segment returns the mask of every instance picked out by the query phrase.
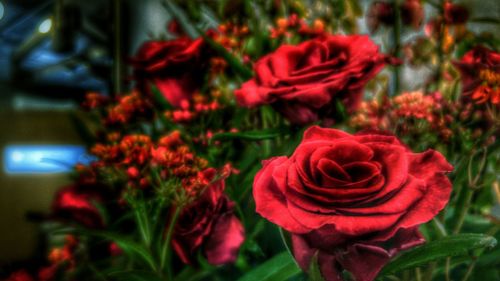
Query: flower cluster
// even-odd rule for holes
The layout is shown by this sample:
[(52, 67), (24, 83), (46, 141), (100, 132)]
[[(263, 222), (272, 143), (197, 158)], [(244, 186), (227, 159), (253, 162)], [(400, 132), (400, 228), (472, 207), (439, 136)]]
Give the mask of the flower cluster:
[(165, 111), (164, 116), (169, 120), (171, 120), (175, 123), (188, 123), (196, 119), (201, 115), (205, 115), (210, 113), (214, 111), (220, 110), (222, 106), (217, 100), (219, 96), (217, 95), (217, 91), (213, 91), (210, 98), (206, 96), (199, 93), (194, 94), (191, 102), (187, 100), (182, 101), (179, 108)]
[(320, 19), (315, 19), (312, 24), (308, 24), (305, 20), (300, 18), (297, 14), (293, 14), (286, 18), (278, 18), (276, 21), (275, 26), (272, 27), (270, 31), (270, 38), (287, 38), (291, 37), (296, 34), (308, 37), (314, 37), (324, 35), (326, 31), (325, 28), (325, 23)]
[(488, 49), (480, 46), (471, 50), (464, 55), (461, 60), (455, 62), (455, 66), (458, 68), (462, 75), (463, 93), (465, 99), (472, 99), (476, 104), (490, 103), (496, 105), (500, 105), (500, 74), (499, 70), (500, 62), (500, 53)]
[(447, 140), (451, 136), (452, 132), (448, 127), (453, 118), (444, 108), (451, 109), (452, 105), (444, 101), (440, 93), (435, 93), (427, 95), (419, 91), (415, 92), (404, 93), (393, 98), (384, 100), (381, 103), (376, 100), (362, 102), (359, 110), (354, 114), (350, 120), (350, 125), (359, 129), (377, 129), (387, 131), (392, 131), (397, 130), (399, 135), (413, 135), (422, 133), (422, 129), (426, 132), (434, 131), (439, 133), (443, 140)]

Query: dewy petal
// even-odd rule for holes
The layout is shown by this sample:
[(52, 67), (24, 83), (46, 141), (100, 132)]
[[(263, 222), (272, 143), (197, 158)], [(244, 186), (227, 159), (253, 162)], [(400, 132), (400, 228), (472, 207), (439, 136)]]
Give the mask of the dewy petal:
[(231, 213), (225, 213), (219, 217), (214, 226), (212, 231), (205, 244), (204, 250), (209, 264), (218, 265), (235, 262), (239, 249), (245, 238), (243, 226), (236, 216)]
[[(276, 157), (263, 162), (263, 167), (255, 176), (253, 187), (253, 194), (256, 206), (256, 212), (265, 218), (291, 232), (298, 233), (305, 233), (311, 231), (294, 218), (291, 216), (287, 208), (287, 199), (284, 195), (282, 190), (286, 189), (286, 167), (288, 159), (285, 157)], [(275, 174), (274, 172), (281, 164), (285, 169), (281, 174)]]

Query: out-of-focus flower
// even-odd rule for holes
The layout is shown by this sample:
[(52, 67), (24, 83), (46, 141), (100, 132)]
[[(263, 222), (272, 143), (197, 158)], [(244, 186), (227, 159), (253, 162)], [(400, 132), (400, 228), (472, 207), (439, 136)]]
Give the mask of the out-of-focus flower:
[(150, 41), (143, 44), (140, 48), (137, 54), (131, 61), (134, 68), (135, 75), (139, 82), (139, 89), (149, 92), (149, 87), (148, 83), (153, 82), (169, 103), (175, 107), (179, 107), (183, 100), (191, 100), (192, 96), (198, 89), (203, 81), (203, 68), (208, 65), (209, 57), (203, 39), (192, 40), (186, 37), (182, 37), (176, 39), (164, 41)]
[(119, 256), (123, 254), (123, 250), (115, 243), (113, 242), (109, 244), (109, 252), (111, 256)]
[(488, 101), (494, 104), (499, 104), (500, 70), (500, 53), (493, 51), (481, 46), (477, 46), (465, 54), (460, 61), (455, 61), (454, 64), (457, 67), (461, 74), (463, 92), (462, 96), (464, 100), (468, 100), (472, 99), (479, 103), (484, 103)]
[(10, 274), (5, 281), (35, 281), (35, 279), (27, 271), (23, 269), (23, 270), (16, 271)]
[(147, 118), (152, 117), (153, 107), (151, 102), (136, 91), (131, 92), (133, 93), (119, 97), (118, 101), (119, 102), (108, 108), (107, 112), (107, 116), (106, 123), (111, 125), (116, 124), (125, 124), (137, 119), (143, 118)]
[(52, 204), (52, 212), (54, 217), (56, 218), (78, 223), (90, 228), (100, 228), (104, 226), (104, 222), (98, 209), (94, 204), (97, 203), (102, 202), (103, 198), (102, 194), (99, 191), (99, 187), (74, 185), (70, 185), (59, 190)]
[(465, 24), (467, 21), (469, 17), (469, 13), (468, 9), (464, 6), (459, 4), (455, 4), (448, 1), (444, 4), (444, 17), (446, 24), (456, 25)]
[(424, 10), (420, 0), (407, 0), (400, 6), (401, 12), (401, 17), (403, 24), (410, 26), (416, 29), (420, 28), (423, 22), (424, 18)]
[(415, 153), (393, 136), (375, 133), (360, 133), (353, 136), (342, 131), (314, 126), (305, 131), (303, 139), (291, 157), (279, 156), (263, 162), (263, 167), (254, 178), (253, 191), (257, 212), (265, 218), (292, 233), (293, 255), (302, 269), (307, 270), (315, 254), (317, 256), (319, 268), (324, 278), (329, 281), (342, 281), (341, 273), (343, 269), (351, 272), (357, 280), (372, 281), (385, 264), (400, 251), (411, 248), (425, 242), (418, 230), (419, 225), (430, 220), (440, 212), (448, 202), (452, 187), (445, 174), (454, 169), (438, 151), (430, 150), (420, 153)]
[(305, 20), (300, 18), (297, 14), (292, 14), (287, 18), (278, 18), (275, 24), (270, 31), (270, 37), (275, 39), (278, 38), (286, 38), (291, 37), (295, 35), (301, 35), (306, 37), (311, 38), (317, 37), (325, 35), (326, 30), (325, 24), (323, 20), (319, 19), (315, 19), (310, 25)]
[(362, 92), (365, 84), (379, 72), (386, 62), (387, 57), (378, 52), (378, 47), (366, 36), (353, 35), (349, 36), (330, 36), (306, 41), (296, 46), (283, 45), (274, 52), (263, 57), (255, 63), (254, 68), (256, 76), (242, 85), (235, 93), (238, 104), (247, 107), (253, 107), (267, 104), (271, 105), (293, 124), (307, 124), (324, 118), (331, 119), (336, 115), (336, 101), (341, 102), (350, 114), (358, 107), (362, 99)]
[(420, 91), (408, 92), (380, 102), (374, 100), (367, 102), (363, 102), (359, 110), (354, 114), (350, 120), (350, 125), (360, 130), (375, 129), (385, 131), (392, 131), (397, 129), (398, 135), (411, 135), (413, 136), (427, 132), (437, 132), (440, 137), (444, 140), (448, 140), (451, 136), (449, 127), (453, 119), (448, 113), (457, 111), (451, 107), (453, 106), (442, 98), (440, 93), (426, 94)]
[(93, 109), (98, 108), (103, 106), (109, 102), (109, 98), (99, 93), (95, 92), (90, 92), (86, 94), (85, 99), (82, 104), (83, 109)]
[[(366, 23), (368, 28), (371, 33), (375, 32), (381, 25), (390, 26), (394, 25), (396, 20), (395, 16), (394, 3), (382, 1), (373, 1), (368, 10), (366, 16)], [(410, 26), (416, 29), (420, 28), (424, 18), (424, 10), (422, 5), (419, 0), (407, 0), (398, 7), (400, 10), (402, 23), (405, 25)]]
[(200, 116), (206, 114), (219, 110), (223, 107), (218, 101), (216, 96), (212, 92), (210, 97), (205, 96), (199, 93), (198, 93), (193, 96), (192, 102), (186, 101), (182, 103), (180, 109), (168, 110), (164, 113), (165, 118), (171, 120), (175, 123), (187, 123), (191, 122)]
[(233, 214), (234, 204), (223, 192), (225, 187), (225, 176), (218, 176), (216, 169), (210, 168), (199, 173), (197, 179), (199, 185), (197, 187), (201, 193), (193, 202), (183, 209), (177, 222), (174, 230), (174, 234), (172, 242), (174, 249), (184, 263), (192, 263), (197, 251), (200, 249), (210, 264), (218, 265), (235, 262), (240, 247), (244, 240), (244, 230), (242, 225), (238, 218)]

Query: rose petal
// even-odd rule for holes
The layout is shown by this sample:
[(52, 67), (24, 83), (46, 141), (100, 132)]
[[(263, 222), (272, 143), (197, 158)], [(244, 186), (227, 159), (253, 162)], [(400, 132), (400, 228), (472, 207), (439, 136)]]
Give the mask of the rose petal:
[(264, 162), (263, 167), (255, 176), (253, 187), (253, 194), (256, 206), (256, 212), (258, 213), (270, 221), (284, 228), (289, 231), (297, 233), (305, 233), (311, 231), (290, 215), (286, 206), (286, 199), (282, 191), (286, 188), (286, 172), (274, 173), (276, 168), (277, 170), (282, 164), (282, 168), (286, 169), (286, 162), (289, 160), (285, 157), (276, 157)]
[(214, 265), (218, 265), (235, 262), (239, 249), (244, 240), (244, 229), (237, 217), (230, 213), (227, 213), (220, 216), (216, 222), (211, 233), (206, 242), (204, 251), (209, 263)]

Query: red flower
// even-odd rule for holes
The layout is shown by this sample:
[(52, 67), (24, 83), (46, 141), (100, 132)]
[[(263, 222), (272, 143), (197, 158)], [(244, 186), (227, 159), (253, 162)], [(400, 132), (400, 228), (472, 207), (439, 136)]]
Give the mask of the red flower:
[(293, 250), (295, 258), (303, 269), (307, 269), (313, 255), (317, 252), (320, 269), (327, 280), (342, 280), (340, 276), (342, 269), (350, 271), (357, 280), (373, 280), (381, 268), (399, 251), (425, 242), (418, 231), (418, 226), (432, 219), (447, 204), (451, 190), (451, 183), (444, 174), (454, 169), (439, 152), (429, 150), (423, 153), (413, 153), (395, 137), (370, 133), (353, 135), (334, 129), (325, 129), (315, 126), (304, 132), (304, 138), (291, 157), (276, 157), (263, 162), (264, 166), (255, 177), (253, 194), (256, 202), (256, 211), (267, 219), (292, 233)]
[(177, 39), (165, 41), (150, 41), (143, 44), (140, 48), (135, 58), (132, 59), (132, 63), (135, 69), (135, 74), (139, 81), (139, 87), (145, 89), (149, 89), (145, 83), (149, 82), (153, 82), (169, 102), (175, 107), (179, 107), (183, 100), (190, 100), (192, 96), (202, 82), (202, 69), (208, 60), (204, 52), (204, 44), (202, 39), (192, 40), (186, 37), (182, 37)]
[(382, 69), (385, 57), (378, 52), (378, 47), (366, 36), (353, 35), (349, 36), (340, 36), (329, 36), (307, 41), (296, 46), (283, 45), (274, 52), (262, 58), (256, 62), (254, 68), (256, 77), (243, 84), (241, 89), (235, 91), (236, 99), (241, 106), (252, 107), (265, 104), (270, 104), (279, 111), (292, 123), (303, 124), (313, 122), (321, 118), (333, 118), (335, 114), (335, 100), (341, 101), (350, 113), (358, 107), (362, 97), (362, 90), (366, 83)]
[(458, 24), (465, 24), (468, 19), (469, 15), (467, 8), (461, 5), (448, 2), (447, 1), (444, 5), (444, 18), (446, 23), (451, 25)]
[[(492, 101), (498, 101), (498, 87), (500, 87), (500, 53), (493, 51), (481, 46), (477, 46), (465, 54), (460, 61), (454, 62), (454, 65), (457, 67), (461, 74), (463, 89), (463, 96), (465, 99), (474, 98), (474, 92), (476, 92), (475, 96), (480, 102), (484, 102), (489, 99)], [(492, 89), (486, 92), (481, 90), (480, 86), (485, 86)], [(484, 93), (488, 92), (493, 93), (487, 96), (485, 101), (484, 98)]]
[[(191, 263), (198, 249), (202, 249), (204, 255), (207, 259), (209, 263), (216, 265), (235, 262), (239, 248), (244, 240), (244, 230), (242, 224), (233, 213), (234, 203), (223, 193), (225, 186), (223, 177), (208, 186), (201, 196), (183, 210), (180, 216), (174, 231), (173, 244), (174, 249), (184, 263)], [(203, 176), (207, 182), (213, 181), (217, 175), (215, 169), (210, 168), (203, 171)]]
[[(394, 3), (392, 3), (381, 1), (374, 1), (370, 6), (367, 12), (366, 19), (366, 23), (368, 28), (371, 33), (375, 32), (379, 27), (380, 25), (384, 25), (389, 26), (394, 25), (396, 19), (395, 14)], [(424, 19), (424, 10), (419, 0), (407, 0), (399, 6), (399, 8), (401, 15), (402, 23), (412, 27), (417, 30), (421, 25)]]
[(14, 272), (11, 274), (9, 276), (5, 281), (34, 281), (35, 279), (25, 270), (21, 270)]
[(56, 197), (52, 204), (52, 210), (53, 214), (56, 218), (60, 218), (81, 224), (90, 228), (98, 228), (103, 226), (104, 224), (103, 220), (97, 208), (94, 204), (95, 202), (99, 202), (103, 200), (102, 196), (96, 191), (89, 187), (85, 187), (76, 185), (71, 185), (61, 189), (56, 195)]

